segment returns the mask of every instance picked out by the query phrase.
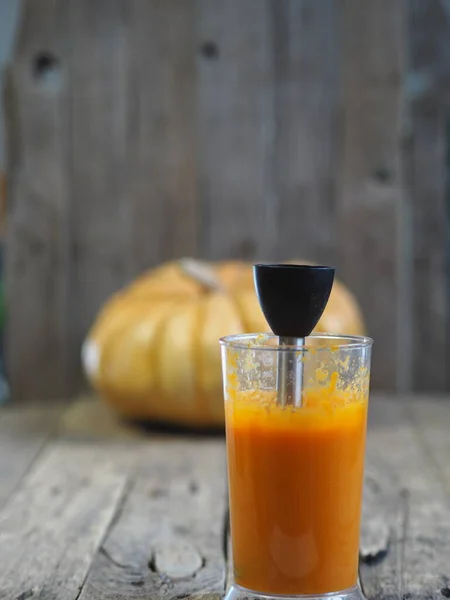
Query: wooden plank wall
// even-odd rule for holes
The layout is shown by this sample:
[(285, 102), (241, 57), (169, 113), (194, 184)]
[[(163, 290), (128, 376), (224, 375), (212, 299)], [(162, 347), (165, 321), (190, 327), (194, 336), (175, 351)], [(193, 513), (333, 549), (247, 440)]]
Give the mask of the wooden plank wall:
[(403, 109), (402, 82), (405, 37), (403, 33), (405, 18), (404, 2), (388, 1), (362, 3), (357, 0), (346, 0), (344, 7), (342, 33), (343, 58), (342, 91), (342, 127), (339, 202), (338, 213), (338, 240), (337, 247), (345, 280), (361, 300), (371, 333), (379, 332), (374, 350), (374, 382), (377, 386), (400, 387), (400, 347), (402, 334), (399, 310), (400, 290), (398, 275), (405, 257), (399, 242), (402, 196), (401, 118)]
[(413, 325), (412, 384), (415, 389), (450, 389), (450, 178), (450, 48), (448, 42), (450, 38), (450, 4), (436, 0), (424, 3), (416, 0), (410, 4), (409, 27), (411, 39), (411, 68), (408, 92), (411, 98), (409, 120), (411, 141), (408, 149), (411, 232), (412, 242), (412, 313)]
[(9, 308), (7, 343), (9, 376), (16, 399), (66, 396), (80, 389), (79, 346), (102, 301), (136, 274), (165, 259), (186, 255), (212, 259), (241, 257), (252, 260), (304, 258), (337, 265), (339, 277), (353, 289), (362, 303), (370, 334), (376, 339), (372, 379), (376, 388), (450, 390), (449, 178), (448, 106), (450, 98), (449, 4), (440, 0), (238, 0), (23, 0), (22, 17), (5, 90), (9, 149), (7, 258), (6, 265)]

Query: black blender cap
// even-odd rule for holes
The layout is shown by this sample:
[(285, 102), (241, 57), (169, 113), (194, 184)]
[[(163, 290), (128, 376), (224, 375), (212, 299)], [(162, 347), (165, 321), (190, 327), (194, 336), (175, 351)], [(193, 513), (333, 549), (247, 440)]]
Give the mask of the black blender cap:
[(269, 326), (275, 335), (281, 337), (304, 338), (309, 335), (317, 324), (324, 310), (330, 295), (334, 279), (335, 268), (326, 266), (319, 266), (284, 264), (255, 264), (254, 269), (254, 279), (256, 291), (261, 308)]

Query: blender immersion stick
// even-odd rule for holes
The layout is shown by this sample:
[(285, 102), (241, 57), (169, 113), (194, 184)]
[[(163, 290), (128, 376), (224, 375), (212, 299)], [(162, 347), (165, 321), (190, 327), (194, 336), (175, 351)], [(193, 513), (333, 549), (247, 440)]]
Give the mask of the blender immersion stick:
[(302, 406), (303, 372), (302, 355), (297, 346), (304, 346), (306, 337), (310, 335), (323, 313), (331, 292), (335, 271), (333, 267), (281, 264), (255, 264), (254, 269), (254, 279), (257, 296), (263, 313), (270, 328), (279, 339), (280, 346), (287, 347), (280, 352), (277, 370), (277, 401), (281, 406), (289, 405)]

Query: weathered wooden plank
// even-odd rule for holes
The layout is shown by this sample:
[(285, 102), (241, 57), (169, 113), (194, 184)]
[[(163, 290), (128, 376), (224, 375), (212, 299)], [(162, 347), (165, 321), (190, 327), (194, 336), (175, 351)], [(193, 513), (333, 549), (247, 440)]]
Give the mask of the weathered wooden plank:
[(366, 461), (364, 484), (363, 502), (361, 523), (360, 542), (360, 555), (363, 561), (368, 562), (375, 561), (383, 557), (387, 550), (390, 539), (390, 531), (389, 524), (386, 518), (385, 509), (385, 505), (391, 489), (392, 481), (392, 473), (381, 468), (377, 461), (373, 460), (369, 454)]
[(183, 441), (154, 444), (143, 452), (137, 477), (123, 506), (96, 558), (80, 596), (80, 600), (98, 600), (112, 597), (116, 600), (136, 598), (171, 599), (188, 597), (218, 599), (223, 595), (225, 583), (225, 515), (226, 505), (224, 445), (222, 440), (212, 441)]
[(403, 201), (403, 192), (400, 138), (402, 110), (402, 76), (404, 65), (404, 45), (405, 13), (403, 1), (372, 0), (362, 3), (357, 0), (344, 0), (341, 35), (343, 40), (342, 75), (343, 115), (342, 131), (343, 137), (340, 198), (338, 204), (338, 234), (339, 244), (336, 260), (340, 275), (361, 301), (370, 334), (377, 340), (373, 358), (373, 384), (380, 389), (394, 389), (402, 383), (400, 355), (408, 351), (408, 346), (399, 342), (410, 323), (400, 316), (408, 313), (409, 290), (398, 287), (398, 276), (404, 268), (407, 255), (399, 237), (399, 216)]
[(278, 233), (275, 224), (277, 202), (273, 181), (274, 119), (274, 77), (270, 3), (266, 0), (196, 0), (200, 49), (198, 60), (198, 92), (197, 115), (199, 170), (199, 192), (202, 210), (201, 233), (201, 254), (210, 259), (266, 257), (270, 259)]
[(50, 0), (38, 0), (24, 5), (17, 42), (11, 67), (8, 71), (5, 106), (8, 111), (5, 121), (10, 152), (8, 156), (8, 227), (6, 237), (7, 248), (5, 270), (8, 313), (6, 336), (6, 354), (8, 374), (14, 399), (56, 397), (65, 394), (71, 356), (68, 347), (68, 315), (66, 299), (68, 292), (68, 206), (70, 194), (65, 165), (65, 129), (64, 112), (66, 61), (64, 28), (64, 5)]
[[(14, 598), (33, 593), (33, 597), (76, 600), (91, 562), (95, 558), (80, 597), (86, 599), (198, 596), (219, 598), (225, 586), (226, 500), (223, 440), (192, 440), (163, 440), (146, 445), (53, 443), (40, 457), (0, 514), (0, 548), (8, 548), (8, 555), (1, 551), (0, 598)], [(450, 472), (448, 468), (450, 405), (446, 400), (382, 399), (373, 397), (370, 409), (365, 501), (361, 542), (361, 580), (368, 598), (443, 598), (450, 590), (447, 570), (450, 541)], [(10, 435), (21, 445), (25, 436), (32, 438), (36, 422), (29, 417), (29, 421), (8, 420)], [(4, 440), (1, 415), (17, 413), (0, 411), (0, 440)], [(106, 538), (102, 541), (115, 511), (117, 516)], [(128, 474), (130, 494), (122, 497)], [(138, 459), (137, 476), (132, 475)]]
[(336, 244), (336, 175), (338, 167), (339, 99), (338, 95), (339, 67), (338, 21), (340, 4), (330, 0), (319, 2), (312, 0), (282, 0), (273, 3), (275, 42), (274, 50), (275, 70), (275, 107), (276, 129), (274, 160), (278, 204), (274, 225), (277, 235), (275, 255), (284, 258), (308, 258), (324, 264), (334, 264)]
[[(450, 553), (450, 497), (436, 468), (436, 460), (424, 443), (424, 436), (434, 436), (433, 425), (430, 421), (421, 422), (418, 429), (409, 418), (409, 402), (387, 400), (372, 403), (369, 424), (367, 470), (378, 498), (378, 508), (376, 512), (365, 511), (363, 530), (371, 526), (370, 521), (373, 517), (377, 523), (383, 522), (389, 526), (389, 535), (385, 539), (385, 544), (378, 546), (374, 554), (363, 543), (360, 572), (362, 585), (369, 600), (441, 598), (449, 594), (448, 557)], [(450, 421), (450, 404), (439, 414), (448, 425)], [(420, 421), (418, 412), (415, 417)]]
[(195, 54), (188, 22), (194, 15), (191, 4), (182, 2), (69, 2), (56, 3), (39, 0), (26, 8), (8, 87), (11, 161), (10, 175), (11, 217), (7, 271), (9, 310), (8, 358), (14, 398), (68, 397), (82, 386), (79, 365), (79, 346), (99, 307), (105, 298), (146, 266), (174, 256), (197, 253), (194, 133), (195, 112), (193, 101)]
[[(413, 388), (417, 390), (444, 390), (449, 388), (450, 378), (448, 367), (450, 360), (450, 346), (448, 336), (448, 323), (450, 319), (450, 306), (449, 283), (447, 273), (447, 247), (450, 247), (450, 237), (448, 233), (447, 212), (448, 193), (447, 188), (448, 175), (446, 162), (448, 153), (447, 124), (444, 113), (438, 109), (416, 108), (414, 112), (414, 138), (412, 151), (413, 173), (411, 184), (413, 208), (413, 298), (413, 354), (412, 358), (413, 378)], [(432, 353), (423, 352), (424, 347), (434, 348)]]
[(0, 239), (3, 240), (6, 228), (6, 193), (7, 187), (6, 176), (2, 169), (0, 171)]
[(20, 409), (1, 408), (0, 413), (0, 510), (13, 492), (41, 450), (55, 426), (60, 413), (60, 408), (26, 408)]
[(441, 482), (450, 495), (450, 397), (445, 396), (439, 401), (432, 401), (428, 398), (422, 401), (414, 401), (409, 403), (408, 409), (422, 445), (434, 468), (436, 476)]
[(49, 446), (23, 481), (20, 487), (0, 513), (0, 542), (2, 567), (0, 571), (0, 598), (7, 600), (32, 597), (38, 599), (75, 600), (78, 596), (94, 555), (118, 506), (125, 489), (127, 477), (130, 471), (130, 456), (123, 447), (115, 449), (107, 446), (79, 445), (60, 442)]
[[(121, 0), (79, 0), (72, 2), (66, 1), (67, 21), (65, 32), (71, 41), (69, 80), (70, 105), (69, 126), (70, 136), (66, 144), (69, 154), (69, 170), (71, 182), (71, 229), (70, 233), (72, 273), (70, 295), (67, 299), (65, 310), (71, 315), (70, 346), (76, 352), (102, 303), (114, 292), (130, 279), (133, 273), (131, 259), (132, 227), (130, 205), (127, 201), (128, 161), (127, 128), (129, 115), (127, 70), (128, 58), (126, 38), (126, 3)], [(81, 387), (81, 375), (77, 368), (78, 382), (72, 384), (72, 392)]]
[[(409, 1), (410, 61), (409, 81), (423, 90), (409, 90), (412, 101), (410, 113), (412, 137), (408, 159), (410, 163), (410, 189), (412, 212), (411, 230), (413, 271), (413, 339), (412, 349), (413, 388), (419, 390), (444, 390), (450, 388), (450, 373), (448, 367), (450, 362), (450, 279), (449, 258), (450, 254), (449, 199), (449, 122), (450, 70), (448, 60), (448, 41), (450, 34), (450, 13), (447, 3), (437, 0), (428, 2)], [(423, 352), (424, 347), (432, 347), (434, 352)]]
[[(189, 435), (189, 430), (182, 426), (166, 423), (135, 421), (125, 419), (103, 400), (94, 395), (85, 395), (78, 398), (65, 410), (58, 423), (56, 434), (64, 438), (82, 441), (141, 441), (151, 439), (164, 439), (168, 436), (180, 435)], [(217, 428), (213, 431), (208, 432), (197, 430), (194, 434), (209, 435), (214, 435), (218, 433)]]
[(129, 202), (127, 218), (131, 218), (133, 227), (132, 256), (134, 271), (138, 272), (163, 260), (198, 254), (199, 214), (196, 178), (196, 150), (197, 146), (195, 104), (195, 18), (194, 3), (181, 0), (157, 0), (149, 2), (134, 1), (127, 3), (129, 12), (129, 53), (128, 57), (129, 115), (128, 121), (129, 151), (127, 168)]
[[(188, 254), (212, 258), (235, 257), (271, 259), (305, 255), (324, 262), (332, 262), (362, 302), (370, 332), (378, 340), (374, 352), (373, 384), (378, 388), (448, 388), (450, 302), (447, 259), (450, 235), (446, 210), (447, 111), (450, 81), (448, 39), (450, 14), (445, 0), (369, 0), (363, 4), (354, 0), (228, 0), (77, 1), (27, 0), (24, 8), (6, 90), (8, 141), (8, 227), (6, 270), (9, 311), (7, 359), (14, 398), (64, 397), (79, 391), (79, 344), (104, 298), (136, 273), (165, 259)], [(401, 159), (405, 122), (412, 132), (406, 161)], [(404, 166), (412, 201), (405, 202)], [(412, 100), (411, 121), (405, 111), (405, 100)], [(435, 353), (421, 354), (423, 344), (434, 346)]]
[[(58, 423), (57, 434), (64, 438), (82, 441), (94, 441), (105, 440), (110, 441), (133, 440), (137, 441), (148, 438), (149, 428), (124, 420), (109, 406), (99, 398), (94, 395), (87, 395), (78, 397), (64, 412)], [(152, 431), (152, 436), (156, 435)]]
[(448, 3), (444, 0), (429, 0), (425, 2), (418, 0), (407, 0), (407, 22), (409, 38), (409, 67), (405, 83), (408, 98), (412, 104), (423, 103), (429, 106), (448, 106), (450, 101), (450, 71), (449, 67), (450, 55), (450, 49), (448, 43), (448, 33), (450, 21), (450, 12)]

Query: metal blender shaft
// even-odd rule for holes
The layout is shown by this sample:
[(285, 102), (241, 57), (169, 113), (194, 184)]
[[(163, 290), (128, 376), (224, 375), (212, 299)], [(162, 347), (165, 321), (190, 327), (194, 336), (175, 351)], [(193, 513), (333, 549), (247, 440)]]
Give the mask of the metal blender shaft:
[[(287, 349), (279, 351), (277, 375), (277, 401), (279, 405), (284, 406), (291, 405), (297, 407), (302, 406), (303, 386), (303, 351), (293, 349), (288, 351)], [(305, 338), (288, 337), (279, 337), (280, 346), (294, 347), (303, 346), (305, 342)]]

